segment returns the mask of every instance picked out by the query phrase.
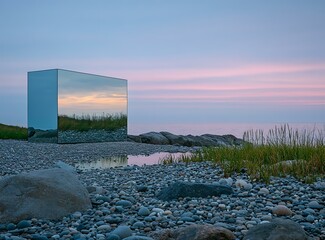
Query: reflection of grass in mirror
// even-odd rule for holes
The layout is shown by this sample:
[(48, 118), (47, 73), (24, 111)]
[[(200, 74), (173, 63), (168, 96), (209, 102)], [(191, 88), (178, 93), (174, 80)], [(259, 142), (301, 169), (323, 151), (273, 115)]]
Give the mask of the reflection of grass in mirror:
[(27, 140), (27, 128), (20, 127), (16, 126), (12, 126), (8, 125), (0, 124), (0, 139), (16, 139)]
[(113, 131), (127, 126), (127, 115), (122, 113), (118, 114), (104, 114), (100, 116), (96, 115), (92, 115), (87, 114), (87, 115), (78, 116), (74, 114), (71, 116), (64, 115), (60, 115), (58, 120), (59, 126), (59, 131), (73, 130), (77, 131), (100, 130), (104, 130)]

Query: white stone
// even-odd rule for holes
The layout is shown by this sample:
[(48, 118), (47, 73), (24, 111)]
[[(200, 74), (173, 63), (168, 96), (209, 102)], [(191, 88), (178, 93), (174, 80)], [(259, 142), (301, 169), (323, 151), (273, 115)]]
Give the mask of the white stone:
[(258, 194), (263, 195), (268, 195), (269, 194), (269, 190), (266, 188), (261, 188), (258, 193)]
[(243, 188), (247, 187), (247, 182), (245, 180), (239, 179), (237, 181), (236, 179), (235, 186), (238, 188)]

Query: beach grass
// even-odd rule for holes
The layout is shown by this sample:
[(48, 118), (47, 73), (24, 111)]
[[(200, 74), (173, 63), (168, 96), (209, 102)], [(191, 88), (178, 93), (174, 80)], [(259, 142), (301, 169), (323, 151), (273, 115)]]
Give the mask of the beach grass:
[(86, 115), (78, 116), (74, 115), (70, 116), (64, 115), (60, 115), (58, 118), (58, 122), (59, 130), (62, 131), (72, 130), (77, 131), (102, 130), (113, 131), (127, 126), (127, 115), (123, 114), (104, 114), (100, 116), (96, 115), (91, 115)]
[(23, 140), (27, 140), (27, 128), (16, 126), (7, 125), (3, 124), (0, 123), (0, 139), (12, 139)]
[(190, 162), (211, 161), (221, 166), (224, 171), (225, 177), (231, 176), (234, 173), (247, 172), (251, 179), (259, 181), (269, 182), (271, 176), (283, 177), (288, 176), (292, 176), (304, 182), (310, 182), (314, 181), (319, 177), (323, 178), (325, 175), (325, 131), (314, 128), (310, 130), (299, 130), (291, 128), (289, 125), (283, 125), (270, 130), (266, 135), (262, 130), (250, 130), (244, 133), (243, 139), (247, 142), (243, 146), (237, 147), (213, 147), (205, 148), (192, 154), (171, 159), (170, 155), (160, 161), (165, 164), (176, 162)]

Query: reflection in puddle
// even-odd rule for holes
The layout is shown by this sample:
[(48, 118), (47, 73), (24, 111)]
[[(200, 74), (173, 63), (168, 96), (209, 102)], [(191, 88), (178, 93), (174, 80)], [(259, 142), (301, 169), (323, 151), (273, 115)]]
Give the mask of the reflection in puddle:
[(178, 153), (158, 152), (160, 153), (156, 153), (149, 155), (124, 155), (105, 158), (102, 158), (98, 160), (90, 162), (78, 163), (75, 165), (78, 169), (82, 170), (99, 169), (104, 169), (114, 167), (132, 165), (136, 165), (140, 166), (145, 165), (149, 165), (158, 164), (160, 160), (166, 157), (171, 155), (173, 158), (177, 158), (185, 154), (190, 154), (188, 153)]

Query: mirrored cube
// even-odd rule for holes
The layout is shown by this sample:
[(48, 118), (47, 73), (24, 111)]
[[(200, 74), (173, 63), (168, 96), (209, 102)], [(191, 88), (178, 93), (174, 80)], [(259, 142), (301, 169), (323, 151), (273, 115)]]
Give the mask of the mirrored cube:
[(28, 72), (28, 140), (34, 142), (47, 142), (68, 143), (122, 141), (126, 141), (127, 137), (127, 108), (128, 104), (127, 89), (127, 81), (123, 79), (102, 76), (58, 69), (48, 70)]

